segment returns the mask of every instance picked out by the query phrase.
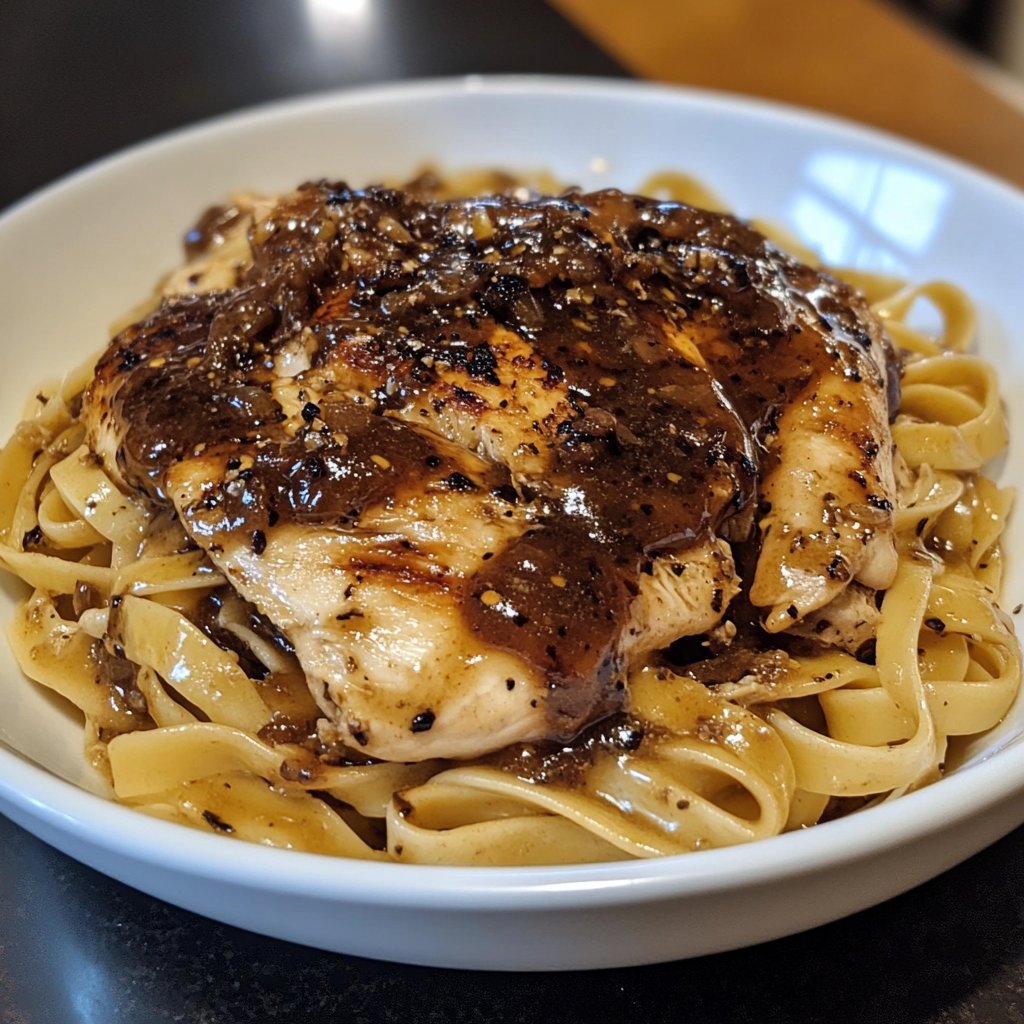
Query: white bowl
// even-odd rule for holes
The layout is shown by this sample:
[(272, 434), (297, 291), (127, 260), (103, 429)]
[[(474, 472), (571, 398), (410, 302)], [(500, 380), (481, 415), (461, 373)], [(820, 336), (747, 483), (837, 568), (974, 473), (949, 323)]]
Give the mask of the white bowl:
[[(411, 174), (428, 160), (449, 169), (487, 165), (551, 171), (565, 182), (633, 188), (656, 169), (679, 168), (705, 179), (742, 214), (786, 221), (833, 262), (954, 280), (969, 291), (981, 309), (981, 352), (998, 365), (1011, 407), (1024, 382), (1024, 290), (1020, 282), (1024, 198), (980, 173), (894, 139), (844, 123), (751, 100), (644, 85), (572, 80), (474, 78), (377, 88), (278, 104), (178, 133), (98, 164), (22, 203), (0, 220), (6, 367), (0, 381), (5, 434), (33, 386), (84, 358), (103, 341), (106, 326), (179, 259), (179, 236), (201, 210), (235, 189), (276, 190), (319, 176), (359, 183)], [(0, 810), (51, 845), (127, 884), (191, 910), (247, 929), (331, 950), (428, 965), (499, 969), (551, 969), (630, 965), (704, 954), (778, 937), (841, 917), (917, 885), (984, 847), (1024, 821), (1024, 701), (996, 731), (973, 743), (966, 763), (934, 786), (861, 814), (749, 846), (639, 862), (548, 868), (466, 869), (355, 862), (238, 843), (145, 817), (103, 799), (81, 756), (80, 725), (66, 708), (23, 680), (4, 646), (0, 661)], [(1011, 565), (1003, 604), (1024, 601), (1024, 572), (1019, 562)], [(1024, 482), (1024, 444), (1004, 460), (1003, 479)], [(10, 617), (13, 586), (0, 593), (0, 620)]]

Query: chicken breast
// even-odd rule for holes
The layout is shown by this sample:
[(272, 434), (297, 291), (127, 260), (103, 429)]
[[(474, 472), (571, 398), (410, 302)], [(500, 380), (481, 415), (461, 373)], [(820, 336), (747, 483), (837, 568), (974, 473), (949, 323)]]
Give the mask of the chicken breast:
[(741, 588), (736, 557), (756, 565), (748, 597), (765, 611), (768, 630), (782, 630), (835, 598), (851, 580), (884, 587), (893, 569), (888, 393), (893, 377), (887, 343), (860, 299), (838, 281), (788, 259), (736, 219), (614, 192), (436, 202), (392, 190), (306, 185), (271, 207), (251, 204), (247, 254), (232, 241), (233, 284), (218, 288), (208, 247), (192, 241), (203, 287), (167, 296), (155, 314), (123, 331), (100, 362), (82, 408), (91, 446), (122, 486), (175, 509), (188, 531), (238, 590), (291, 640), (325, 718), (321, 733), (376, 758), (473, 757), (521, 740), (569, 740), (590, 723), (628, 705), (627, 671), (654, 650), (715, 628)]

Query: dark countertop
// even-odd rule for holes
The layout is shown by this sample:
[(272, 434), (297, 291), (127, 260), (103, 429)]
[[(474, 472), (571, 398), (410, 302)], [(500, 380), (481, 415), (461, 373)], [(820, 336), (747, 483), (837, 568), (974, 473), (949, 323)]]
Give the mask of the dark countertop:
[[(346, 30), (344, 17), (330, 14), (346, 4), (305, 0), (215, 0), (185, 0), (158, 8), (128, 0), (67, 0), (52, 4), (5, 0), (0, 10), (0, 78), (4, 99), (0, 107), (0, 139), (4, 140), (0, 179), (0, 208), (52, 179), (132, 143), (211, 116), (279, 98), (348, 86), (401, 79), (484, 73), (550, 73), (626, 76), (622, 68), (540, 0), (518, 2), (513, 12), (489, 0), (367, 0), (373, 15), (358, 32)], [(330, 29), (330, 46), (311, 46), (318, 9), (322, 28)]]
[[(634, 969), (544, 975), (469, 973), (397, 966), (305, 949), (222, 926), (144, 896), (77, 864), (0, 817), (0, 1024), (295, 1021), (334, 1020), (357, 1024), (397, 1021), (519, 1022), (552, 1018), (561, 1021), (886, 1022), (1023, 1024), (1024, 1020), (1024, 829), (906, 896), (815, 931), (754, 948), (696, 960)], [(311, 3), (182, 0), (172, 5), (77, 0), (56, 4), (6, 0), (0, 12), (0, 207), (95, 157), (195, 119), (278, 97), (351, 84), (408, 77), (511, 71), (623, 75), (620, 67), (540, 0), (504, 4), (482, 0), (373, 0), (375, 29), (368, 41), (340, 40), (329, 56), (311, 54), (306, 16)]]
[(321, 1020), (358, 1024), (390, 1022), (500, 1024), (554, 1020), (564, 1024), (687, 1022), (838, 1024), (1019, 1024), (1024, 1018), (1024, 834), (1020, 831), (913, 892), (837, 923), (754, 948), (687, 961), (629, 969), (543, 974), (464, 972), (393, 965), (293, 946), (208, 921), (129, 889), (71, 861), (10, 824), (0, 826), (0, 1015), (4, 1024), (153, 1024), (176, 1021), (205, 1024)]

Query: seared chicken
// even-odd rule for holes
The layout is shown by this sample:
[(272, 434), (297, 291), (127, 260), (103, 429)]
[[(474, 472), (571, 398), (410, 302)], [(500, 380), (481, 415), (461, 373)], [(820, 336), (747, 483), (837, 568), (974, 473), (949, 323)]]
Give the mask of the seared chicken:
[[(748, 593), (769, 631), (782, 631), (835, 599), (854, 579), (872, 590), (887, 586), (893, 572), (890, 406), (895, 361), (862, 300), (838, 281), (790, 260), (736, 219), (611, 191), (526, 200), (508, 197), (436, 202), (385, 189), (358, 191), (324, 183), (306, 186), (276, 204), (209, 216), (193, 241), (194, 272), (174, 275), (160, 309), (118, 335), (101, 361), (82, 408), (91, 446), (121, 485), (175, 510), (190, 534), (229, 579), (292, 643), (324, 716), (320, 734), (369, 756), (397, 760), (473, 757), (524, 740), (568, 741), (587, 725), (628, 705), (627, 671), (654, 651), (717, 627), (741, 588), (733, 551), (750, 552), (756, 567)], [(232, 249), (231, 272), (216, 270), (219, 244)]]

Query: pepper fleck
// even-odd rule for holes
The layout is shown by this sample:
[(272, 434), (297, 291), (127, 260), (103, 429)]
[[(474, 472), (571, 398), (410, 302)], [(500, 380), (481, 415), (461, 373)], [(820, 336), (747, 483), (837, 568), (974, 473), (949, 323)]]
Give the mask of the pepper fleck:
[(433, 726), (435, 719), (435, 715), (432, 710), (428, 709), (414, 716), (411, 723), (411, 732), (418, 733), (429, 731)]

